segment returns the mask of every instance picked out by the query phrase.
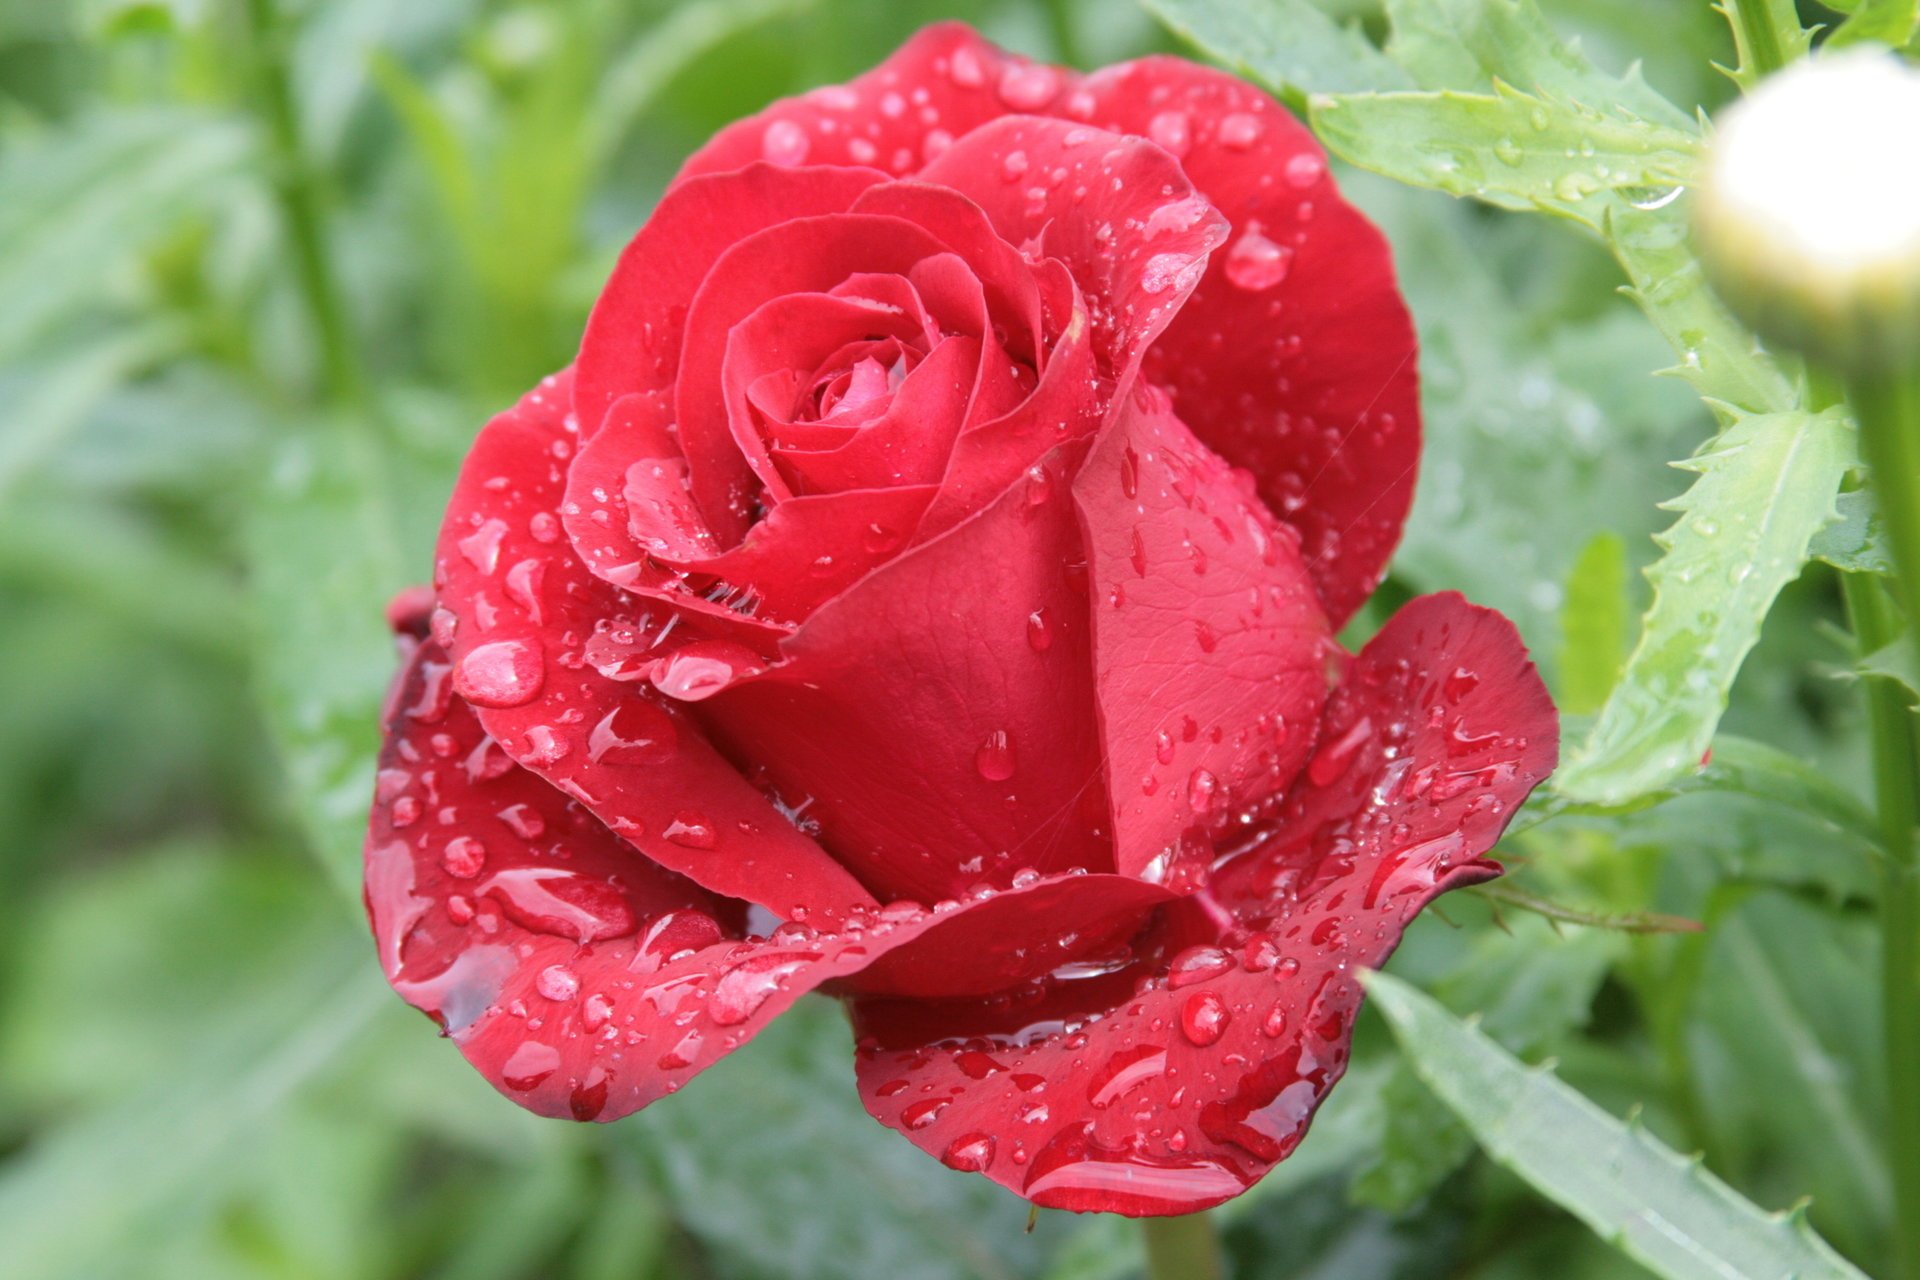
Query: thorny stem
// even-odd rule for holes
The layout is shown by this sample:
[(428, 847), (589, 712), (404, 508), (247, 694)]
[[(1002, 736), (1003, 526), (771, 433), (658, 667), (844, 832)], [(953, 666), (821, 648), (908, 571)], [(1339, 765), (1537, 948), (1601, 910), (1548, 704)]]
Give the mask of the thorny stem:
[(1202, 1212), (1178, 1216), (1145, 1218), (1142, 1222), (1147, 1258), (1148, 1280), (1223, 1280), (1225, 1273), (1216, 1225), (1210, 1214)]
[[(1875, 786), (1885, 849), (1882, 894), (1882, 1012), (1890, 1103), (1889, 1149), (1895, 1206), (1896, 1272), (1907, 1280), (1920, 1280), (1920, 1019), (1920, 843), (1916, 843), (1916, 807), (1920, 801), (1920, 728), (1897, 681), (1871, 676), (1866, 681)], [(1920, 371), (1904, 370), (1850, 379), (1847, 392), (1859, 424), (1862, 453), (1892, 553), (1899, 600), (1905, 607), (1905, 630), (1920, 618)], [(1880, 583), (1869, 575), (1847, 575), (1846, 600), (1862, 654), (1882, 648), (1901, 635), (1904, 620)]]

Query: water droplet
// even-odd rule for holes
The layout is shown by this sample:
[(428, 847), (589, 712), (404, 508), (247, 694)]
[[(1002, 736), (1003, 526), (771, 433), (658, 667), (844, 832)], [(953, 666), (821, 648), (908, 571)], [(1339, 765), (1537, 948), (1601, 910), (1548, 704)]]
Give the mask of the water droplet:
[(1284, 167), (1285, 180), (1295, 189), (1304, 190), (1312, 187), (1324, 176), (1326, 169), (1325, 160), (1315, 151), (1302, 151), (1289, 158)]
[(643, 696), (627, 695), (595, 725), (588, 737), (589, 756), (594, 763), (625, 766), (657, 763), (672, 755), (677, 745), (677, 731), (671, 717), (650, 699)]
[(497, 567), (500, 544), (508, 529), (504, 521), (497, 518), (490, 518), (473, 531), (458, 541), (458, 546), (462, 554), (477, 571), (491, 575)]
[(1177, 989), (1211, 979), (1229, 970), (1234, 964), (1232, 957), (1220, 948), (1204, 944), (1188, 948), (1175, 956), (1170, 965), (1167, 982), (1170, 989)]
[(1119, 466), (1119, 483), (1124, 497), (1131, 498), (1137, 497), (1139, 486), (1138, 471), (1139, 463), (1137, 454), (1131, 446), (1125, 446)]
[(440, 863), (449, 876), (459, 879), (471, 879), (479, 875), (484, 868), (486, 860), (486, 849), (481, 841), (471, 836), (459, 836), (449, 841), (443, 851)]
[(1232, 1017), (1223, 1000), (1210, 990), (1192, 993), (1181, 1011), (1181, 1027), (1183, 1035), (1197, 1047), (1211, 1046), (1220, 1039)]
[(1178, 157), (1184, 157), (1189, 151), (1191, 141), (1189, 117), (1182, 111), (1164, 111), (1153, 116), (1148, 125), (1148, 137), (1157, 145)]
[(687, 702), (701, 701), (722, 691), (736, 680), (759, 674), (766, 668), (756, 654), (742, 645), (725, 640), (703, 640), (690, 643), (655, 665), (649, 676), (655, 688), (670, 697)]
[(1163, 1075), (1167, 1068), (1167, 1052), (1163, 1047), (1147, 1044), (1138, 1044), (1117, 1053), (1089, 1079), (1088, 1094), (1089, 1103), (1096, 1109), (1106, 1108), (1132, 1090)]
[(555, 964), (542, 969), (536, 979), (536, 990), (545, 999), (556, 1002), (570, 1001), (578, 995), (581, 981), (572, 970), (562, 965)]
[(1212, 809), (1216, 801), (1219, 785), (1217, 777), (1206, 768), (1198, 768), (1190, 775), (1186, 794), (1189, 805), (1197, 815), (1204, 815)]
[(767, 126), (762, 136), (762, 153), (764, 158), (775, 165), (796, 166), (804, 163), (810, 148), (810, 140), (804, 130), (795, 122), (783, 119), (774, 121)]
[(983, 779), (994, 782), (1005, 781), (1013, 776), (1015, 769), (1014, 751), (1008, 732), (1001, 728), (989, 734), (976, 751), (974, 759), (975, 768)]
[(1218, 138), (1222, 146), (1232, 150), (1243, 151), (1252, 147), (1260, 138), (1265, 128), (1259, 117), (1248, 113), (1232, 113), (1222, 119), (1218, 131)]
[(480, 886), (476, 893), (496, 899), (509, 918), (527, 930), (575, 939), (584, 944), (634, 933), (639, 924), (622, 891), (611, 883), (563, 869), (547, 867), (519, 867), (498, 871)]
[(1362, 717), (1339, 736), (1321, 747), (1310, 762), (1307, 770), (1309, 782), (1315, 787), (1326, 787), (1342, 776), (1374, 731), (1370, 718)]
[(731, 969), (719, 979), (707, 1000), (707, 1013), (717, 1025), (726, 1026), (737, 1025), (749, 1019), (775, 994), (783, 989), (793, 975), (820, 957), (816, 954), (795, 954), (786, 950), (753, 956)]
[(1478, 676), (1467, 667), (1456, 667), (1444, 681), (1442, 693), (1448, 703), (1457, 703), (1473, 690), (1479, 682)]
[(1293, 251), (1271, 240), (1255, 228), (1250, 227), (1231, 246), (1225, 260), (1225, 275), (1234, 286), (1249, 291), (1259, 291), (1274, 287), (1283, 281), (1289, 272)]
[(699, 812), (691, 810), (679, 811), (663, 831), (664, 837), (675, 844), (694, 849), (707, 850), (715, 848), (718, 842), (717, 832), (712, 822)]
[(475, 647), (461, 659), (454, 673), (454, 690), (469, 702), (483, 707), (504, 708), (522, 705), (530, 701), (540, 692), (544, 679), (544, 655), (538, 640), (529, 638), (492, 641)]
[(948, 1146), (941, 1159), (948, 1167), (965, 1172), (979, 1172), (985, 1170), (992, 1162), (996, 1147), (996, 1140), (993, 1136), (982, 1133), (973, 1133), (958, 1138)]
[(1005, 67), (998, 84), (999, 95), (1007, 105), (1017, 111), (1033, 111), (1050, 103), (1059, 91), (1060, 83), (1058, 73), (1045, 65), (1013, 63)]
[(902, 1111), (900, 1118), (904, 1127), (910, 1130), (917, 1130), (925, 1128), (936, 1122), (939, 1116), (949, 1105), (949, 1099), (941, 1098), (934, 1098), (924, 1100), (911, 1104)]
[(534, 1041), (527, 1041), (518, 1046), (502, 1066), (502, 1081), (512, 1090), (523, 1092), (533, 1089), (552, 1074), (560, 1065), (561, 1057), (559, 1050), (553, 1046)]
[(1262, 1032), (1270, 1038), (1277, 1038), (1284, 1034), (1288, 1024), (1287, 1010), (1283, 1001), (1276, 1001), (1269, 1010), (1262, 1021)]
[(950, 78), (955, 84), (964, 88), (976, 88), (984, 84), (985, 72), (975, 51), (969, 48), (961, 47), (952, 55), (949, 71)]
[(1043, 652), (1049, 649), (1053, 642), (1055, 628), (1046, 608), (1042, 607), (1029, 614), (1026, 627), (1026, 635), (1030, 647), (1037, 652)]

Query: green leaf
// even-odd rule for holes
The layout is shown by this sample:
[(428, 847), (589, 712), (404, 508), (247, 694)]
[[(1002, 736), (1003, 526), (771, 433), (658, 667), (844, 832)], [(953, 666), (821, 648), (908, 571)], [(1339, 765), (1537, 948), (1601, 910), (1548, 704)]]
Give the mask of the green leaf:
[(1878, 42), (1897, 49), (1905, 46), (1914, 36), (1916, 24), (1920, 19), (1920, 4), (1913, 0), (1863, 0), (1843, 23), (1825, 39), (1822, 49), (1835, 49), (1866, 41)]
[(1545, 1071), (1530, 1068), (1408, 984), (1378, 972), (1363, 978), (1369, 994), (1424, 1082), (1467, 1124), (1486, 1152), (1625, 1253), (1668, 1280), (1866, 1280), (1793, 1215), (1768, 1215), (1701, 1167), (1670, 1150), (1637, 1125), (1623, 1124)]
[(1684, 379), (1724, 417), (1732, 416), (1727, 406), (1751, 413), (1783, 412), (1799, 405), (1798, 391), (1768, 355), (1759, 349), (1752, 335), (1727, 312), (1711, 289), (1691, 248), (1688, 216), (1692, 194), (1676, 189), (1643, 207), (1620, 201), (1602, 203), (1600, 230), (1628, 278), (1629, 292), (1674, 351), (1679, 363), (1671, 370)]
[(1328, 147), (1354, 163), (1398, 180), (1513, 209), (1576, 207), (1598, 192), (1626, 189), (1641, 194), (1675, 187), (1692, 171), (1694, 142), (1690, 134), (1640, 119), (1534, 96), (1497, 81), (1491, 95), (1444, 91), (1312, 96), (1309, 105), (1311, 124)]
[(1393, 27), (1386, 51), (1424, 88), (1490, 93), (1501, 82), (1528, 93), (1598, 109), (1615, 109), (1679, 130), (1691, 130), (1692, 120), (1644, 82), (1637, 64), (1618, 78), (1601, 71), (1557, 36), (1532, 0), (1387, 0), (1386, 9)]
[(1671, 507), (1680, 517), (1659, 540), (1666, 554), (1647, 574), (1655, 595), (1640, 640), (1590, 736), (1556, 776), (1554, 789), (1575, 801), (1617, 804), (1666, 785), (1696, 763), (1708, 747), (1742, 661), (1758, 639), (1767, 612), (1781, 589), (1801, 572), (1812, 536), (1834, 516), (1835, 493), (1852, 460), (1852, 436), (1837, 409), (1814, 415), (1798, 412), (1742, 417), (1683, 466), (1700, 477)]
[(1410, 88), (1408, 76), (1353, 27), (1343, 26), (1309, 0), (1143, 0), (1144, 5), (1172, 30), (1231, 69), (1268, 86), (1297, 109), (1309, 92), (1358, 92)]
[(1568, 576), (1566, 598), (1561, 613), (1562, 639), (1558, 704), (1564, 713), (1587, 714), (1597, 711), (1604, 703), (1626, 662), (1629, 613), (1626, 547), (1624, 540), (1610, 531), (1602, 531), (1590, 540)]
[(1859, 676), (1882, 677), (1898, 683), (1906, 692), (1908, 704), (1913, 705), (1920, 700), (1920, 647), (1916, 647), (1912, 632), (1904, 632), (1886, 645), (1859, 657), (1853, 669)]
[(1891, 576), (1894, 571), (1881, 517), (1871, 490), (1861, 489), (1840, 494), (1837, 503), (1839, 519), (1821, 530), (1810, 546), (1809, 555), (1841, 570)]

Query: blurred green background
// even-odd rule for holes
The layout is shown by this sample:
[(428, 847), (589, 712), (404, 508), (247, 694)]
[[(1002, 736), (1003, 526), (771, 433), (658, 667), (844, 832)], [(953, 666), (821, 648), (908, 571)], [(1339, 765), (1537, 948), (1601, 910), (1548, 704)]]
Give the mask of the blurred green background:
[[(1024, 1203), (918, 1155), (859, 1110), (836, 1010), (814, 1001), (670, 1102), (608, 1128), (535, 1120), (498, 1097), (380, 982), (356, 885), (378, 697), (391, 660), (379, 607), (393, 589), (427, 577), (429, 540), (461, 451), (485, 416), (569, 357), (596, 287), (682, 157), (716, 127), (777, 95), (856, 74), (929, 19), (960, 15), (1021, 52), (1089, 67), (1174, 43), (1127, 0), (571, 0), (7, 0), (0, 4), (0, 904), (0, 1276), (35, 1277), (1124, 1277), (1141, 1264), (1127, 1224), (1046, 1213), (1029, 1236)], [(1837, 1246), (1870, 1266), (1889, 1229), (1872, 995), (1871, 869), (1857, 841), (1748, 799), (1703, 794), (1627, 820), (1566, 821), (1513, 843), (1519, 887), (1597, 912), (1679, 911), (1713, 927), (1684, 937), (1561, 928), (1460, 895), (1421, 921), (1394, 966), (1618, 1111), (1642, 1105), (1647, 1124), (1770, 1208), (1813, 1194), (1815, 1223)], [(1673, 470), (1711, 426), (1685, 387), (1650, 375), (1670, 360), (1597, 247), (1555, 228), (1348, 175), (1349, 191), (1388, 228), (1423, 333), (1430, 441), (1415, 518), (1383, 601), (1450, 587), (1514, 615), (1570, 711), (1592, 711), (1605, 691), (1560, 661), (1570, 642), (1625, 647)], [(1240, 1275), (1268, 1277), (1605, 1277), (1639, 1272), (1474, 1152), (1368, 1021), (1356, 1065), (1298, 1156), (1226, 1215)], [(1833, 584), (1819, 569), (1789, 591), (1737, 688), (1727, 726), (1861, 778), (1852, 689), (1836, 679)], [(1651, 83), (1685, 107), (1724, 100), (1731, 42), (1704, 2), (1555, 0), (1549, 14), (1608, 67), (1644, 57)], [(1378, 28), (1370, 4), (1328, 6)]]

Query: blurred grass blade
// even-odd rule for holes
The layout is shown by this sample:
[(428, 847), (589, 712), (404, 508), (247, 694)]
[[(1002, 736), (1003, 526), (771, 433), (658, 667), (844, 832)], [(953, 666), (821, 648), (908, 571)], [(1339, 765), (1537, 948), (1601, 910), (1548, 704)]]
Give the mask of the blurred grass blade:
[(1360, 92), (1411, 88), (1407, 74), (1373, 46), (1357, 28), (1342, 25), (1309, 0), (1142, 0), (1146, 8), (1178, 34), (1230, 68), (1265, 84), (1297, 109), (1309, 92)]
[(1835, 493), (1853, 459), (1852, 438), (1838, 410), (1813, 415), (1801, 412), (1744, 417), (1714, 440), (1708, 449), (1682, 465), (1700, 477), (1671, 507), (1680, 517), (1659, 539), (1666, 555), (1647, 573), (1655, 594), (1638, 644), (1588, 739), (1556, 776), (1554, 789), (1577, 802), (1617, 804), (1664, 785), (1700, 760), (1708, 747), (1734, 680), (1778, 592), (1799, 574), (1813, 536), (1834, 517)]
[(8, 1276), (29, 1280), (116, 1274), (99, 1264), (103, 1255), (138, 1255), (131, 1243), (161, 1227), (169, 1208), (200, 1197), (222, 1170), (222, 1157), (249, 1140), (282, 1101), (336, 1059), (379, 1011), (392, 1005), (387, 992), (370, 974), (362, 945), (319, 949), (276, 999), (243, 1001), (221, 1025), (200, 1028), (183, 1068), (115, 1107), (67, 1127), (10, 1163), (0, 1181), (0, 1239)]
[(250, 148), (246, 129), (197, 113), (173, 109), (98, 114), (64, 131), (45, 133), (29, 144), (13, 147), (0, 165), (0, 298), (0, 352), (5, 352), (102, 295), (112, 280), (112, 268), (174, 227), (180, 218), (217, 207)]
[(819, 0), (696, 0), (673, 9), (669, 16), (653, 24), (611, 64), (604, 76), (596, 98), (596, 108), (585, 121), (588, 132), (585, 153), (595, 171), (607, 163), (632, 127), (688, 66), (731, 37), (777, 19), (799, 14), (814, 8)]
[(1561, 616), (1562, 646), (1559, 665), (1560, 679), (1558, 704), (1565, 713), (1590, 714), (1600, 709), (1616, 682), (1627, 658), (1626, 641), (1630, 620), (1627, 552), (1624, 540), (1611, 531), (1601, 531), (1586, 544), (1569, 575)]
[(1423, 1081), (1466, 1123), (1487, 1153), (1626, 1254), (1668, 1280), (1867, 1280), (1812, 1232), (1797, 1214), (1768, 1214), (1741, 1197), (1697, 1163), (1676, 1154), (1638, 1126), (1619, 1121), (1543, 1070), (1530, 1068), (1410, 985), (1378, 972), (1365, 977), (1366, 989)]
[(1314, 95), (1309, 105), (1312, 126), (1329, 148), (1367, 168), (1400, 181), (1519, 210), (1539, 207), (1562, 211), (1601, 191), (1628, 189), (1644, 195), (1676, 187), (1691, 169), (1694, 141), (1690, 134), (1635, 117), (1551, 101), (1496, 82), (1493, 93), (1425, 92)]
[(180, 326), (164, 322), (154, 322), (115, 333), (69, 351), (33, 370), (24, 396), (11, 401), (6, 434), (0, 434), (0, 501), (71, 433), (79, 428), (101, 400), (137, 371), (176, 351), (185, 335)]

